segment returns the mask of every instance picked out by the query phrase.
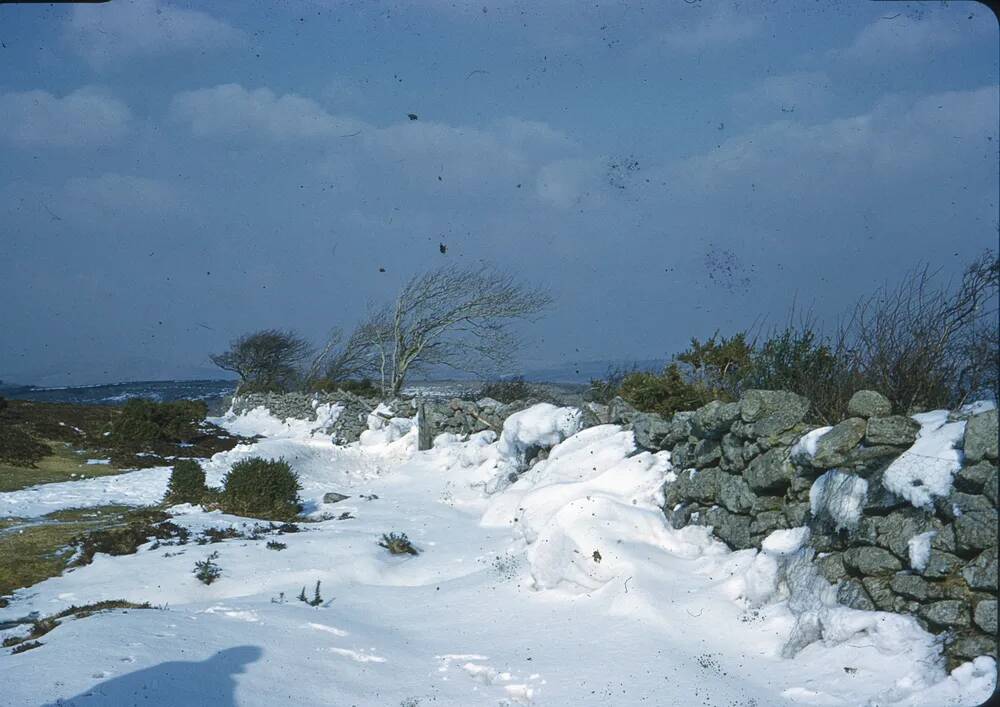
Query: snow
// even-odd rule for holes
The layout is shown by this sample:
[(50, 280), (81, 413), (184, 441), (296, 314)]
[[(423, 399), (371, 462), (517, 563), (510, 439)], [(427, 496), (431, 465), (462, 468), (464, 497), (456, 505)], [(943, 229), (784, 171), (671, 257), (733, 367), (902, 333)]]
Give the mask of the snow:
[(533, 450), (548, 449), (568, 438), (580, 430), (582, 426), (582, 414), (579, 409), (571, 407), (560, 407), (547, 403), (540, 403), (513, 414), (506, 419), (497, 444), (497, 455), (492, 467), (497, 470), (484, 488), (489, 493), (494, 493), (507, 487), (527, 466), (530, 460), (529, 455)]
[(762, 550), (767, 553), (786, 555), (797, 551), (805, 545), (809, 538), (810, 532), (807, 527), (800, 527), (798, 528), (779, 530), (774, 531), (766, 537), (762, 543)]
[(813, 458), (817, 450), (817, 445), (820, 438), (832, 429), (832, 426), (825, 426), (813, 430), (805, 434), (793, 445), (790, 451), (790, 458), (794, 460), (808, 460)]
[(911, 447), (891, 463), (883, 476), (883, 485), (888, 490), (919, 508), (932, 508), (934, 498), (946, 496), (951, 492), (953, 475), (961, 468), (963, 457), (961, 450), (957, 448), (963, 440), (966, 421), (948, 422), (948, 411), (933, 411), (912, 416), (921, 426), (917, 439)]
[(283, 438), (297, 438), (313, 436), (328, 428), (336, 421), (343, 409), (342, 405), (330, 403), (323, 404), (313, 401), (316, 416), (316, 420), (304, 420), (292, 418), (281, 420), (271, 414), (266, 407), (260, 406), (237, 416), (231, 407), (222, 417), (210, 417), (208, 420), (233, 434), (246, 437), (261, 436)]
[(810, 488), (810, 508), (814, 518), (826, 513), (834, 522), (836, 530), (855, 528), (860, 520), (862, 509), (867, 498), (868, 482), (861, 477), (834, 469), (826, 472), (817, 479)]
[[(43, 646), (18, 655), (0, 652), (0, 677), (6, 704), (31, 705), (56, 702), (98, 705), (151, 704), (218, 705), (578, 705), (685, 704), (755, 704), (908, 705), (977, 704), (988, 698), (997, 677), (993, 659), (983, 657), (945, 674), (938, 643), (910, 617), (836, 606), (832, 586), (815, 572), (806, 528), (775, 531), (759, 550), (731, 552), (703, 527), (671, 528), (660, 510), (663, 481), (671, 472), (668, 453), (637, 452), (631, 432), (607, 424), (572, 433), (572, 418), (545, 408), (526, 414), (503, 445), (492, 433), (438, 437), (432, 450), (416, 452), (412, 427), (398, 437), (343, 447), (293, 421), (277, 425), (254, 412), (227, 422), (244, 429), (267, 427), (276, 433), (203, 461), (210, 484), (217, 484), (233, 461), (253, 454), (287, 459), (301, 478), (303, 498), (313, 521), (300, 523), (302, 532), (277, 536), (287, 549), (267, 550), (266, 540), (234, 539), (209, 545), (145, 546), (131, 556), (98, 555), (92, 563), (13, 594), (0, 622), (113, 597), (149, 602), (161, 609), (117, 612), (66, 621), (41, 639)], [(136, 497), (162, 495), (166, 469), (47, 486), (52, 504), (63, 495), (94, 505), (107, 494), (106, 479), (121, 479)], [(490, 495), (485, 488), (501, 462), (509, 462), (512, 447), (552, 442), (551, 454)], [(174, 522), (196, 533), (210, 527), (250, 528), (256, 521), (180, 504), (170, 509)], [(405, 532), (422, 553), (394, 558), (375, 544), (382, 532)], [(194, 563), (214, 552), (223, 575), (206, 587), (193, 576)], [(351, 496), (336, 506), (353, 517), (327, 520), (319, 511), (322, 494), (331, 490)], [(319, 580), (323, 602), (312, 608), (294, 598), (304, 586), (309, 595)], [(0, 508), (16, 508), (30, 497), (0, 494)], [(0, 639), (24, 630), (0, 629)], [(372, 433), (394, 428), (390, 420)]]
[(908, 551), (911, 567), (916, 570), (922, 572), (926, 567), (929, 557), (931, 547), (930, 544), (937, 531), (928, 531), (911, 537), (908, 541)]

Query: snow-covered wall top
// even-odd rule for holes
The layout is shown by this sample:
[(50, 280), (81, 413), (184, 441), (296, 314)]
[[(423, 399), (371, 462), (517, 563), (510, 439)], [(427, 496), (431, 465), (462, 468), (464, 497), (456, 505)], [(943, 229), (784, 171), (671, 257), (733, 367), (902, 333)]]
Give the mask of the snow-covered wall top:
[(952, 664), (980, 655), (997, 656), (997, 411), (992, 403), (977, 403), (955, 412), (937, 411), (907, 417), (889, 414), (889, 402), (873, 391), (862, 391), (851, 400), (848, 419), (830, 427), (815, 428), (804, 422), (810, 401), (792, 393), (780, 391), (748, 391), (739, 402), (713, 402), (695, 411), (678, 413), (670, 419), (629, 409), (619, 400), (617, 417), (633, 429), (637, 444), (649, 450), (669, 450), (676, 478), (666, 484), (664, 512), (675, 528), (691, 524), (711, 526), (715, 535), (735, 549), (758, 547), (776, 529), (807, 527), (821, 574), (836, 585), (838, 601), (851, 607), (913, 614), (930, 630), (942, 634)]

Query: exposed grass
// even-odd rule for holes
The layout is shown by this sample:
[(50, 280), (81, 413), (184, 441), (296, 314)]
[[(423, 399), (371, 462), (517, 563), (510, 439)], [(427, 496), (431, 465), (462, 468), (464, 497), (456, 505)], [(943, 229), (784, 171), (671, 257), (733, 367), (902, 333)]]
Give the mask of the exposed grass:
[(93, 464), (89, 465), (85, 462), (97, 455), (74, 449), (67, 442), (48, 440), (44, 440), (53, 452), (39, 460), (33, 468), (0, 463), (0, 492), (14, 491), (38, 484), (70, 481), (81, 476), (92, 477), (118, 474), (123, 470), (113, 464)]
[(69, 564), (72, 557), (72, 540), (81, 533), (97, 526), (97, 522), (73, 522), (66, 523), (30, 526), (0, 535), (0, 595), (9, 593), (18, 588), (30, 586), (61, 573)]
[[(0, 526), (0, 595), (7, 594), (18, 588), (30, 586), (61, 573), (71, 564), (87, 564), (98, 551), (113, 554), (129, 554), (150, 537), (174, 533), (174, 528), (153, 526), (169, 517), (158, 509), (136, 509), (119, 506), (108, 506), (99, 508), (62, 510), (38, 520), (5, 519)], [(77, 547), (82, 550), (74, 560)], [(33, 523), (22, 527), (13, 528), (25, 523)]]
[(11, 654), (15, 654), (38, 647), (42, 645), (37, 639), (47, 634), (60, 625), (59, 619), (70, 618), (85, 618), (95, 614), (113, 610), (142, 609), (149, 609), (153, 607), (148, 603), (135, 603), (119, 599), (102, 601), (82, 606), (72, 606), (54, 615), (36, 620), (32, 624), (27, 634), (20, 636), (11, 636), (3, 641), (2, 647), (13, 647)]
[[(81, 473), (80, 465), (87, 476), (115, 474), (123, 470), (171, 464), (174, 458), (206, 458), (248, 440), (230, 435), (222, 429), (203, 421), (182, 436), (191, 438), (184, 442), (159, 438), (154, 441), (116, 445), (114, 438), (105, 434), (115, 429), (115, 421), (122, 416), (123, 407), (109, 406), (64, 404), (9, 400), (7, 406), (0, 414), (0, 423), (27, 432), (35, 441), (51, 445), (53, 453), (36, 464), (39, 469), (25, 469), (19, 466), (0, 465), (0, 491), (14, 490), (31, 484), (68, 480), (72, 473)], [(86, 458), (111, 458), (111, 465), (85, 465)], [(51, 474), (47, 480), (41, 472)], [(48, 457), (61, 457), (60, 461)]]

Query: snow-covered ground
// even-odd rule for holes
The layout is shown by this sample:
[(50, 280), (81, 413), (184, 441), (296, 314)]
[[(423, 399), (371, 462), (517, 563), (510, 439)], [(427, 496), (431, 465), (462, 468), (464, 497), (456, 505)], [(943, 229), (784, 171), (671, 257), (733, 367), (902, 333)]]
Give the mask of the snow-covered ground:
[[(269, 436), (205, 461), (209, 483), (216, 485), (234, 460), (253, 455), (287, 459), (300, 476), (306, 510), (317, 522), (301, 524), (303, 532), (256, 540), (236, 539), (209, 545), (145, 547), (130, 557), (97, 556), (92, 564), (17, 592), (0, 621), (110, 598), (153, 603), (162, 609), (116, 612), (65, 622), (41, 639), (44, 646), (16, 655), (0, 654), (0, 704), (19, 705), (572, 705), (976, 705), (988, 698), (995, 682), (995, 662), (985, 657), (946, 675), (934, 640), (908, 617), (827, 606), (818, 583), (803, 601), (801, 581), (791, 579), (807, 530), (778, 531), (760, 551), (730, 552), (699, 526), (674, 531), (659, 510), (662, 483), (671, 473), (668, 454), (635, 453), (631, 433), (607, 424), (577, 433), (565, 408), (514, 419), (505, 439), (484, 432), (465, 441), (443, 434), (430, 452), (416, 452), (416, 433), (404, 421), (374, 421), (360, 444), (339, 448), (302, 425), (281, 423), (260, 412), (219, 421), (230, 429)], [(30, 516), (72, 506), (156, 502), (164, 492), (168, 470), (151, 469), (117, 476), (43, 486), (0, 495), (0, 515)], [(195, 531), (206, 527), (251, 526), (253, 521), (178, 505), (174, 521)], [(500, 483), (534, 435), (560, 444), (512, 485)], [(376, 544), (382, 532), (405, 532), (422, 553), (395, 557)], [(213, 551), (224, 575), (209, 587), (198, 582), (191, 570)], [(817, 638), (788, 658), (790, 639), (801, 635), (805, 615)], [(318, 580), (324, 602), (315, 608), (295, 599), (303, 586), (310, 597)], [(335, 505), (321, 502), (327, 491), (351, 496)], [(269, 538), (288, 544), (281, 552), (265, 547)]]

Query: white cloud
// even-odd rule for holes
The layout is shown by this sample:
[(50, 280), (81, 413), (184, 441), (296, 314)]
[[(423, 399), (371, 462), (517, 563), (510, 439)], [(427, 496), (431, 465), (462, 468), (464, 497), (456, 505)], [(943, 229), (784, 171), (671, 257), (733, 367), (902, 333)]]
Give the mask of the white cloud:
[(245, 34), (229, 24), (202, 11), (185, 9), (157, 0), (130, 0), (105, 4), (76, 4), (65, 28), (66, 41), (95, 68), (102, 68), (129, 57), (162, 55), (174, 52), (213, 50), (239, 45), (246, 41)]
[(837, 185), (854, 189), (864, 181), (871, 189), (877, 184), (899, 183), (918, 174), (935, 175), (951, 170), (963, 174), (986, 155), (995, 165), (995, 144), (998, 118), (998, 90), (995, 85), (974, 90), (949, 92), (918, 97), (892, 96), (882, 99), (868, 113), (811, 124), (789, 120), (772, 122), (731, 138), (710, 152), (687, 159), (676, 165), (675, 183), (684, 183), (697, 190), (710, 190), (749, 180), (761, 185), (780, 184), (789, 192), (819, 194)]
[(731, 45), (748, 39), (757, 34), (761, 24), (753, 18), (741, 16), (721, 6), (717, 12), (711, 12), (699, 5), (691, 8), (691, 11), (678, 16), (669, 29), (660, 34), (658, 42), (678, 51), (694, 52)]
[(101, 145), (112, 143), (128, 131), (131, 112), (123, 102), (94, 87), (83, 87), (60, 98), (42, 90), (0, 94), (0, 122), (4, 126), (0, 133), (0, 138), (22, 147), (48, 146), (57, 147), (79, 147)]
[(539, 170), (535, 186), (537, 195), (541, 200), (561, 209), (566, 209), (579, 204), (584, 198), (588, 198), (588, 205), (593, 205), (593, 199), (598, 198), (599, 180), (601, 165), (599, 160), (578, 158), (555, 161), (545, 165)]
[(304, 139), (340, 137), (365, 128), (361, 121), (332, 115), (311, 99), (292, 93), (279, 96), (267, 88), (249, 90), (238, 84), (227, 84), (214, 87), (179, 93), (172, 99), (169, 114), (173, 120), (187, 124), (195, 135), (203, 137), (260, 138), (279, 142)]
[(776, 117), (786, 116), (800, 119), (803, 113), (811, 113), (828, 107), (832, 103), (833, 94), (829, 77), (823, 72), (794, 72), (787, 74), (766, 77), (747, 89), (736, 93), (732, 100), (734, 108), (741, 113), (741, 117), (766, 116), (772, 120)]
[[(279, 95), (267, 88), (248, 89), (236, 83), (179, 93), (172, 100), (169, 112), (172, 120), (185, 125), (197, 136), (281, 144), (310, 141), (326, 147), (324, 155), (315, 165), (318, 172), (338, 183), (341, 189), (352, 188), (366, 178), (382, 183), (387, 179), (399, 179), (404, 186), (419, 193), (460, 192), (467, 195), (498, 189), (516, 189), (522, 182), (528, 191), (543, 164), (573, 156), (579, 150), (574, 140), (546, 123), (507, 117), (482, 127), (458, 126), (426, 120), (407, 120), (379, 127), (355, 117), (331, 114), (314, 100), (294, 93)], [(555, 194), (556, 186), (542, 188), (540, 194)], [(545, 197), (546, 201), (561, 202), (561, 196)]]
[(928, 54), (954, 46), (962, 42), (962, 34), (953, 23), (940, 16), (909, 17), (898, 13), (893, 13), (876, 20), (858, 33), (851, 45), (845, 48), (831, 51), (829, 56), (860, 63), (870, 63), (908, 59), (920, 59), (926, 61)]
[(64, 190), (66, 201), (62, 203), (68, 212), (83, 212), (90, 215), (103, 216), (111, 214), (162, 214), (174, 210), (179, 204), (178, 195), (170, 185), (165, 181), (139, 176), (108, 172), (96, 177), (76, 177), (67, 181)]

